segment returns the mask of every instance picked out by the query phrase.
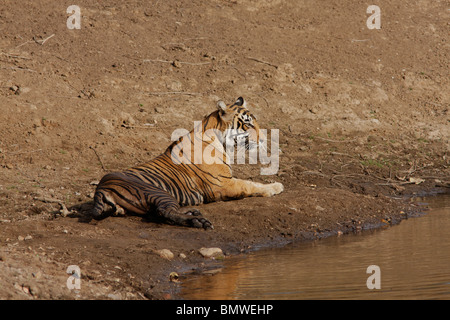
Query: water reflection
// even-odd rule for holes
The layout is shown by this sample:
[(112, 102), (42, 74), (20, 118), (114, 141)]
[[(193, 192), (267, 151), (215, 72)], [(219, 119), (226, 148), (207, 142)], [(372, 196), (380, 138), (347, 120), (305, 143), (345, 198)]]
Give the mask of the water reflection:
[[(432, 208), (427, 215), (402, 221), (399, 225), (381, 230), (367, 231), (362, 233), (329, 238), (305, 244), (293, 245), (276, 249), (265, 249), (243, 257), (237, 257), (225, 262), (225, 268), (212, 276), (189, 277), (183, 284), (182, 296), (187, 299), (450, 299), (450, 212), (450, 195), (420, 199)], [(369, 265), (378, 265), (381, 271), (381, 290), (369, 290), (366, 285), (367, 278), (371, 275), (365, 272)]]

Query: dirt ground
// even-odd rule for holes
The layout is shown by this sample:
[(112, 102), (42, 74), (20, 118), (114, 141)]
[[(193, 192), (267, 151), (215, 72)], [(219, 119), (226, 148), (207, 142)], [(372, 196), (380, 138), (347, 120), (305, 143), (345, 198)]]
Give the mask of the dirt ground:
[[(367, 29), (367, 8), (372, 2), (292, 0), (145, 1), (141, 0), (78, 1), (24, 0), (20, 2), (3, 0), (0, 9), (0, 299), (176, 299), (180, 283), (171, 281), (170, 274), (208, 267), (208, 260), (197, 252), (201, 247), (221, 247), (226, 257), (260, 247), (313, 239), (396, 223), (418, 209), (403, 196), (417, 193), (448, 192), (450, 177), (450, 146), (449, 7), (447, 1), (380, 1), (381, 29)], [(192, 129), (194, 122), (215, 109), (217, 99), (231, 102), (243, 95), (263, 128), (280, 130), (280, 169), (275, 176), (260, 176), (258, 165), (234, 165), (234, 176), (261, 182), (282, 182), (286, 191), (272, 198), (254, 198), (203, 205), (199, 208), (216, 228), (208, 231), (166, 225), (147, 217), (131, 216), (84, 222), (73, 208), (90, 205), (96, 184), (105, 173), (143, 163), (163, 152), (170, 142), (171, 133), (178, 128)], [(73, 264), (81, 269), (81, 289), (68, 290), (66, 269)], [(67, 29), (68, 6), (77, 4), (81, 10), (81, 29)], [(171, 259), (159, 256), (160, 249), (168, 249), (175, 255)]]

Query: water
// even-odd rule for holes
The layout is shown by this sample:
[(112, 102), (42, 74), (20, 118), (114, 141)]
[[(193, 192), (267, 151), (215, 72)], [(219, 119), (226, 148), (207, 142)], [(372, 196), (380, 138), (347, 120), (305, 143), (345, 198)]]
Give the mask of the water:
[[(186, 299), (265, 299), (269, 300), (290, 299), (450, 299), (450, 195), (441, 195), (418, 200), (428, 204), (431, 209), (422, 217), (405, 220), (398, 225), (387, 228), (319, 240), (309, 243), (294, 244), (283, 248), (261, 250), (245, 256), (225, 260), (223, 268), (212, 275), (190, 276), (183, 282), (182, 297)], [(380, 289), (368, 289), (367, 282), (373, 273), (367, 273), (367, 268), (372, 265), (380, 266), (379, 279)]]

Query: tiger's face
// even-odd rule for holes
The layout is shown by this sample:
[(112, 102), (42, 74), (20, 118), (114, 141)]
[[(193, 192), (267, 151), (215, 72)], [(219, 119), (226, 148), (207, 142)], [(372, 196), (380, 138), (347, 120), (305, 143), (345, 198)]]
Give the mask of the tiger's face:
[(232, 146), (231, 145), (243, 146), (248, 150), (257, 149), (259, 142), (266, 138), (261, 131), (255, 116), (246, 108), (246, 104), (243, 98), (239, 97), (236, 102), (227, 106), (222, 100), (217, 103), (221, 118), (227, 123), (227, 128), (224, 133), (224, 144)]

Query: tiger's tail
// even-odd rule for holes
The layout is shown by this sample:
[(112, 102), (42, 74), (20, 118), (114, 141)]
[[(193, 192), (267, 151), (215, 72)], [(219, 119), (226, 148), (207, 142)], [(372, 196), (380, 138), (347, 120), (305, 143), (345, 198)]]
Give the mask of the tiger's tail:
[(105, 206), (104, 200), (103, 202), (104, 197), (103, 193), (100, 191), (96, 191), (94, 195), (94, 205), (92, 209), (91, 210), (91, 214), (93, 217), (97, 217), (101, 216), (104, 210)]
[(104, 193), (104, 190), (99, 189), (101, 190), (96, 190), (95, 194), (94, 195), (94, 205), (90, 212), (90, 215), (95, 219), (101, 219), (105, 218), (113, 213), (117, 211), (116, 204), (110, 201), (109, 201)]

